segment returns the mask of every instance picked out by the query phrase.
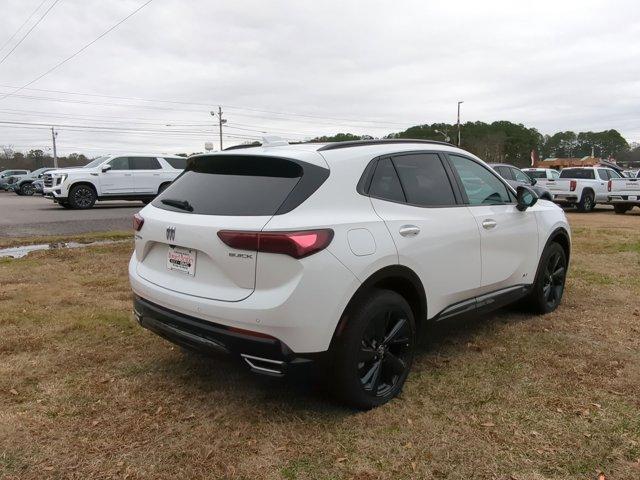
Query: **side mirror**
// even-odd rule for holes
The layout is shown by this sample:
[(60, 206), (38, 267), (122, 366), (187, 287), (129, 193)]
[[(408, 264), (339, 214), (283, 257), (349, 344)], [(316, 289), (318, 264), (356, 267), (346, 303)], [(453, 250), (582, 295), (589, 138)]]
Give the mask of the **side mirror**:
[(110, 165), (106, 165), (102, 167), (102, 172), (104, 173), (112, 169), (112, 166)]
[(531, 185), (534, 186), (537, 184), (537, 179), (535, 178), (531, 178)]
[(517, 209), (520, 211), (524, 211), (535, 204), (537, 202), (538, 198), (537, 194), (531, 188), (524, 186), (517, 186)]

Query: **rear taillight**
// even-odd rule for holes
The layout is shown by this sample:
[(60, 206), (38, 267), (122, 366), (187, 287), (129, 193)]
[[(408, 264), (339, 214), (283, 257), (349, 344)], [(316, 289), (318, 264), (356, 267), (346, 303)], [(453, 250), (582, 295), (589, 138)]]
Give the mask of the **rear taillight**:
[(608, 183), (608, 191), (610, 192), (612, 189), (612, 180), (609, 180)]
[(144, 219), (141, 215), (137, 214), (134, 214), (133, 219), (133, 227), (134, 231), (140, 231), (144, 223)]
[(570, 191), (575, 191), (577, 187), (577, 181), (575, 180), (571, 180), (570, 183)]
[(242, 250), (247, 250), (288, 255), (294, 258), (303, 258), (324, 249), (331, 243), (334, 232), (330, 229), (317, 229), (319, 230), (274, 232), (219, 231), (218, 236), (225, 244), (232, 248)]

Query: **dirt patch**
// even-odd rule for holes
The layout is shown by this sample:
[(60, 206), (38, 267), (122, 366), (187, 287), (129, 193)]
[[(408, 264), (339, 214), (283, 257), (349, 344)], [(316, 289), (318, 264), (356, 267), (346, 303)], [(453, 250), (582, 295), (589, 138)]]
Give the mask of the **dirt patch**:
[(564, 304), (553, 314), (539, 318), (510, 309), (470, 322), (449, 324), (429, 331), (401, 398), (370, 412), (355, 412), (341, 407), (312, 383), (295, 384), (256, 377), (228, 358), (201, 358), (186, 354), (138, 326), (132, 319), (126, 268), (132, 244), (67, 251), (37, 252), (24, 259), (0, 262), (0, 479), (72, 478), (353, 479), (592, 479), (602, 470), (611, 479), (640, 479), (640, 284), (638, 280), (640, 253), (633, 245), (640, 235), (640, 216), (606, 213), (568, 214), (575, 232), (572, 265)]

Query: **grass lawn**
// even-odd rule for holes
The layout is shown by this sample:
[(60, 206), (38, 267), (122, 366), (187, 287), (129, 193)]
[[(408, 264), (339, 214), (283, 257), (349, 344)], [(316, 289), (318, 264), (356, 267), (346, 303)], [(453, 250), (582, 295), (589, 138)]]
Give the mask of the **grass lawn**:
[(332, 479), (494, 479), (498, 480), (593, 479), (603, 471), (609, 480), (640, 479), (640, 216), (637, 210), (622, 217), (609, 212), (569, 215), (574, 229), (574, 253), (564, 301), (559, 310), (542, 318), (507, 310), (466, 323), (455, 323), (429, 330), (400, 399), (367, 413), (345, 409), (312, 384), (303, 385), (256, 377), (226, 357), (209, 359), (188, 355), (138, 326), (133, 319), (126, 271), (132, 243), (33, 253), (21, 260), (0, 259), (0, 479), (89, 478)]

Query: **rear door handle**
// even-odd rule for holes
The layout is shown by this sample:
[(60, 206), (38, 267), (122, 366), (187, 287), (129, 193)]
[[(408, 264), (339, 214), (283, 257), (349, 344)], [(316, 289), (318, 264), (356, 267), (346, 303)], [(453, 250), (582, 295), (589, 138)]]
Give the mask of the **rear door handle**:
[(491, 219), (486, 219), (488, 220), (484, 220), (482, 223), (483, 228), (489, 230), (494, 228), (497, 226), (497, 222), (495, 220)]
[(124, 174), (124, 176), (130, 176), (133, 174), (128, 173), (130, 174)]
[(418, 226), (412, 225), (402, 225), (399, 230), (399, 234), (404, 237), (412, 237), (417, 235), (420, 233), (420, 229)]

